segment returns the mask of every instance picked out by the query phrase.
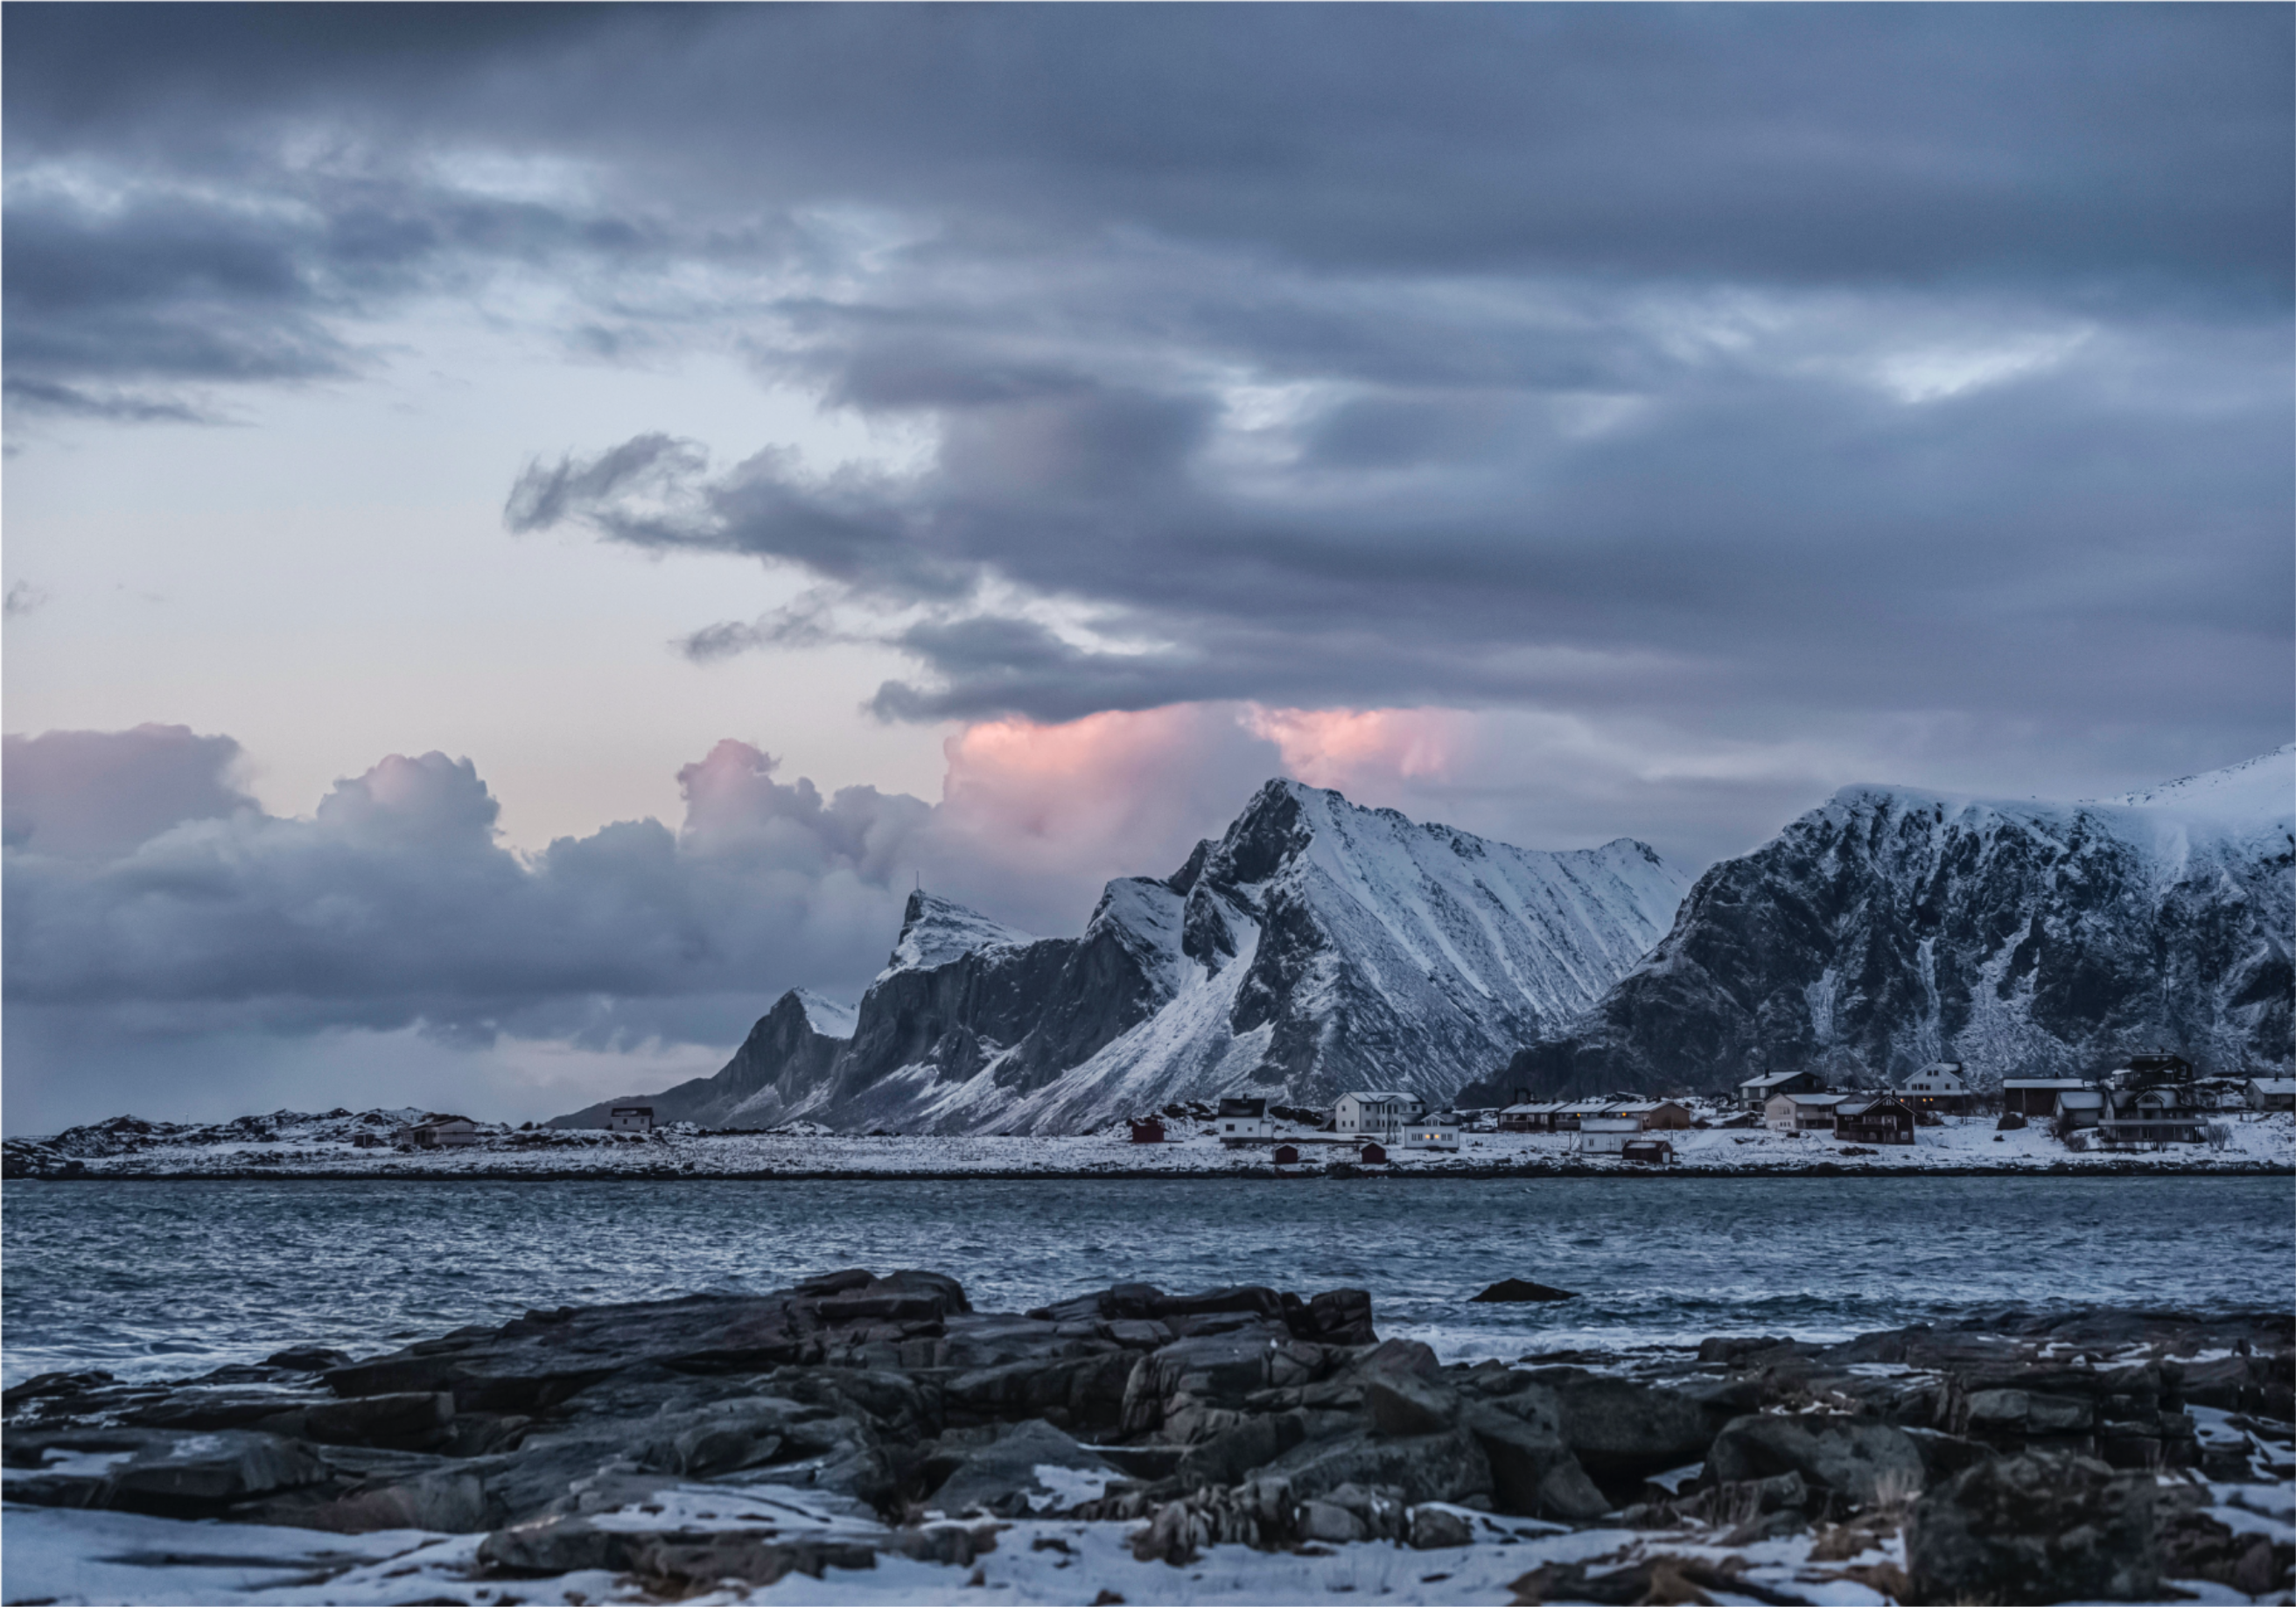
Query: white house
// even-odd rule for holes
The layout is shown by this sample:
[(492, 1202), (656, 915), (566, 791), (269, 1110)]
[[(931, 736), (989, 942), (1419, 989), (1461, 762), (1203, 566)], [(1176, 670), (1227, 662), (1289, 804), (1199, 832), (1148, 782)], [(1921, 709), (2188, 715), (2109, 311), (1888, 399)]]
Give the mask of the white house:
[(1817, 1092), (1824, 1087), (1823, 1079), (1815, 1071), (1802, 1070), (1773, 1073), (1747, 1079), (1738, 1085), (1739, 1099), (1747, 1108), (1765, 1110), (1769, 1101), (1780, 1095), (1799, 1092)]
[(1901, 1101), (1917, 1109), (1956, 1111), (1966, 1110), (1970, 1095), (1961, 1062), (1937, 1062), (1925, 1066), (1907, 1078), (1898, 1091)]
[(2245, 1090), (2248, 1105), (2255, 1110), (2296, 1110), (2296, 1078), (2249, 1078)]
[(1370, 1091), (1341, 1095), (1334, 1109), (1334, 1126), (1341, 1134), (1375, 1139), (1385, 1144), (1398, 1143), (1404, 1129), (1425, 1113), (1425, 1103), (1414, 1095), (1392, 1091)]
[(649, 1105), (630, 1104), (610, 1106), (607, 1126), (610, 1132), (647, 1133), (652, 1129), (654, 1123), (653, 1109)]
[(1260, 1098), (1222, 1098), (1214, 1122), (1214, 1131), (1224, 1144), (1244, 1144), (1272, 1140), (1275, 1126), (1267, 1115), (1267, 1100)]
[(1767, 1126), (1775, 1130), (1793, 1132), (1833, 1130), (1836, 1107), (1852, 1095), (1838, 1093), (1785, 1093), (1772, 1097), (1764, 1107)]
[(1446, 1110), (1415, 1119), (1403, 1128), (1399, 1146), (1406, 1149), (1456, 1151), (1460, 1146), (1460, 1121), (1456, 1111)]
[(1574, 1147), (1581, 1153), (1616, 1155), (1622, 1153), (1625, 1144), (1641, 1135), (1644, 1129), (1641, 1120), (1636, 1116), (1619, 1115), (1615, 1116), (1591, 1116), (1581, 1119)]

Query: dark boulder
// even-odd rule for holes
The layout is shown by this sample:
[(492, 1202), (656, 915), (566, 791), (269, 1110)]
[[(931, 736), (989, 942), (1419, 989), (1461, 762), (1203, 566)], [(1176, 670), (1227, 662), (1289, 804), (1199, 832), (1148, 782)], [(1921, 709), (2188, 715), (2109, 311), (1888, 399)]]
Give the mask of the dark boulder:
[(2154, 1527), (2157, 1482), (2152, 1476), (2118, 1472), (2104, 1463), (2066, 1453), (2032, 1452), (1978, 1464), (1923, 1496), (1914, 1508), (1906, 1530), (1907, 1569), (1919, 1599), (1931, 1601), (1987, 1600), (2038, 1603), (2159, 1600), (2162, 1574)]
[(1923, 1488), (1924, 1460), (1914, 1439), (1901, 1430), (1882, 1423), (1842, 1417), (1765, 1414), (1739, 1417), (1726, 1424), (1708, 1453), (1707, 1466), (1714, 1482), (1729, 1483), (1767, 1480), (1792, 1472), (1814, 1488), (1836, 1494), (1858, 1506), (1911, 1497)]
[(1517, 1303), (1561, 1301), (1580, 1297), (1575, 1291), (1565, 1291), (1527, 1280), (1508, 1278), (1488, 1287), (1470, 1300), (1470, 1303)]

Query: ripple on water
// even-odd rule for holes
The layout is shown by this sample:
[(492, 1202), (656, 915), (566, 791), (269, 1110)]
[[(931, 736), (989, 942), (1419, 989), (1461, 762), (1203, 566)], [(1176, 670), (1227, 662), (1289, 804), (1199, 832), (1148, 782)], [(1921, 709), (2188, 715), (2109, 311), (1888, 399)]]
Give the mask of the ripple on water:
[[(768, 1289), (839, 1267), (931, 1267), (958, 1275), (980, 1309), (1021, 1309), (1122, 1280), (1177, 1289), (1256, 1282), (1305, 1291), (1352, 1284), (1373, 1291), (1382, 1332), (1423, 1337), (1451, 1359), (1640, 1343), (1687, 1343), (1713, 1332), (1773, 1332), (1816, 1339), (1999, 1308), (2097, 1304), (2285, 1305), (2296, 1232), (2296, 1194), (2279, 1178), (1910, 1177), (1358, 1182), (933, 1180), (865, 1183), (176, 1183), (18, 1185), (0, 1203), (6, 1275), (0, 1287), (0, 1372), (11, 1382), (41, 1371), (100, 1365), (127, 1376), (182, 1373), (308, 1341), (373, 1351), (470, 1323), (504, 1322), (533, 1307)], [(1471, 1306), (1465, 1297), (1507, 1275), (1579, 1290), (1580, 1300), (1538, 1307)]]

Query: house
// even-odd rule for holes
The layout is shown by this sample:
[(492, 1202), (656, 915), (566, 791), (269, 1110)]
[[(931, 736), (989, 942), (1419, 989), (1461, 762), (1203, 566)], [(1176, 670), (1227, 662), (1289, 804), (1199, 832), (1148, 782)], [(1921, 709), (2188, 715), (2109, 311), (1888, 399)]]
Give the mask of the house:
[(2245, 1086), (2245, 1098), (2250, 1108), (2261, 1111), (2282, 1110), (2296, 1110), (2296, 1078), (2251, 1078)]
[(2169, 1143), (2194, 1144), (2203, 1142), (2203, 1114), (2191, 1103), (2188, 1088), (2175, 1082), (2156, 1082), (2147, 1085), (2117, 1085), (2105, 1091), (2104, 1108), (2097, 1126), (2098, 1138), (2107, 1147), (2155, 1146)]
[(1625, 1103), (1613, 1108), (1605, 1114), (1636, 1118), (1643, 1131), (1687, 1130), (1692, 1125), (1691, 1114), (1687, 1107), (1671, 1100)]
[(1498, 1112), (1496, 1121), (1497, 1130), (1504, 1132), (1534, 1132), (1549, 1130), (1553, 1114), (1560, 1106), (1559, 1101), (1543, 1103), (1521, 1103), (1505, 1108)]
[(2096, 1127), (2103, 1118), (2105, 1097), (2100, 1090), (2065, 1090), (2059, 1093), (2052, 1113), (2054, 1119), (2073, 1127), (2085, 1128)]
[(2239, 1079), (2231, 1078), (2209, 1078), (2197, 1079), (2189, 1086), (2189, 1103), (2195, 1108), (2205, 1111), (2236, 1111), (2245, 1109), (2247, 1104), (2244, 1084)]
[(1632, 1163), (1660, 1165), (1674, 1164), (1675, 1150), (1671, 1141), (1645, 1137), (1628, 1139), (1621, 1147), (1620, 1154), (1623, 1160)]
[(1224, 1144), (1234, 1145), (1268, 1141), (1273, 1136), (1273, 1125), (1267, 1114), (1267, 1101), (1262, 1098), (1222, 1098), (1214, 1122), (1214, 1130)]
[(1972, 1101), (1961, 1062), (1939, 1062), (1931, 1063), (1906, 1078), (1898, 1092), (1898, 1097), (1916, 1110), (1941, 1113), (1966, 1113)]
[(1419, 1118), (1404, 1129), (1400, 1146), (1406, 1149), (1456, 1151), (1460, 1146), (1460, 1125), (1457, 1112), (1443, 1110)]
[(1363, 1143), (1360, 1152), (1361, 1161), (1367, 1165), (1385, 1165), (1389, 1159), (1386, 1148), (1375, 1141)]
[(1598, 1115), (1586, 1117), (1580, 1121), (1574, 1147), (1579, 1153), (1617, 1155), (1622, 1153), (1625, 1144), (1642, 1134), (1641, 1123), (1635, 1118), (1628, 1116)]
[(2053, 1113), (2059, 1094), (2094, 1089), (2095, 1084), (2080, 1078), (2005, 1078), (2001, 1085), (2004, 1112), (2044, 1119)]
[(1830, 1131), (1833, 1128), (1835, 1107), (1852, 1096), (1844, 1093), (1785, 1093), (1775, 1095), (1763, 1106), (1767, 1125), (1774, 1130), (1790, 1132)]
[(418, 1121), (398, 1129), (393, 1135), (394, 1142), (424, 1149), (473, 1146), (480, 1141), (476, 1124), (469, 1119), (455, 1115), (430, 1113)]
[(1606, 1098), (1562, 1103), (1554, 1112), (1552, 1120), (1552, 1130), (1577, 1132), (1586, 1119), (1603, 1117), (1611, 1113), (1620, 1102)]
[(1370, 1091), (1341, 1095), (1334, 1110), (1334, 1127), (1340, 1134), (1393, 1142), (1403, 1129), (1425, 1113), (1424, 1103), (1411, 1094), (1391, 1091)]
[(1835, 1107), (1833, 1128), (1837, 1137), (1844, 1141), (1861, 1144), (1911, 1145), (1915, 1143), (1916, 1113), (1912, 1106), (1887, 1093), (1848, 1097)]
[(2181, 1056), (2170, 1053), (2131, 1056), (2126, 1065), (2112, 1073), (2110, 1080), (2114, 1086), (2149, 1086), (2163, 1084), (2189, 1084), (2194, 1080), (2195, 1070), (2192, 1063)]
[(1277, 1145), (1273, 1152), (1273, 1163), (1278, 1167), (1295, 1165), (1299, 1164), (1300, 1157), (1300, 1152), (1296, 1145), (1285, 1144)]
[(1160, 1144), (1166, 1141), (1166, 1128), (1160, 1116), (1152, 1115), (1145, 1118), (1128, 1119), (1131, 1142), (1135, 1144)]
[(1815, 1071), (1803, 1070), (1767, 1074), (1745, 1080), (1737, 1086), (1740, 1103), (1751, 1109), (1766, 1110), (1770, 1100), (1782, 1094), (1822, 1092), (1824, 1086), (1824, 1079)]
[(610, 1131), (619, 1133), (650, 1133), (654, 1126), (654, 1111), (651, 1105), (628, 1104), (610, 1106), (607, 1126)]

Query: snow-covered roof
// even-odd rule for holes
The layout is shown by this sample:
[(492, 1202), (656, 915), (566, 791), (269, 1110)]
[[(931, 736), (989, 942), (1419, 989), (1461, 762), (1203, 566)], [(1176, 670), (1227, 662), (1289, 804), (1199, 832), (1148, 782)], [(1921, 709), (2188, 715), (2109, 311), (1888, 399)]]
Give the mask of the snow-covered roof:
[(2102, 1109), (2104, 1096), (2100, 1092), (2083, 1090), (2068, 1090), (2061, 1093), (2057, 1103), (2061, 1108), (2070, 1110)]
[(1813, 1075), (1807, 1071), (1787, 1071), (1772, 1073), (1743, 1080), (1737, 1086), (1742, 1088), (1753, 1088), (1772, 1086), (1791, 1080)]
[(2084, 1089), (2090, 1086), (2086, 1080), (2076, 1078), (2004, 1078), (2001, 1085), (2004, 1089), (2014, 1089), (2045, 1091), (2051, 1090)]
[(1778, 1095), (1791, 1100), (1797, 1105), (1828, 1106), (1836, 1105), (1854, 1096), (1847, 1094), (1838, 1093), (1793, 1093)]
[(1406, 1093), (1392, 1091), (1364, 1091), (1352, 1093), (1345, 1097), (1354, 1097), (1360, 1104), (1409, 1103), (1421, 1103), (1417, 1096)]
[(2253, 1078), (2249, 1079), (2248, 1086), (2265, 1095), (2296, 1096), (2296, 1078)]

